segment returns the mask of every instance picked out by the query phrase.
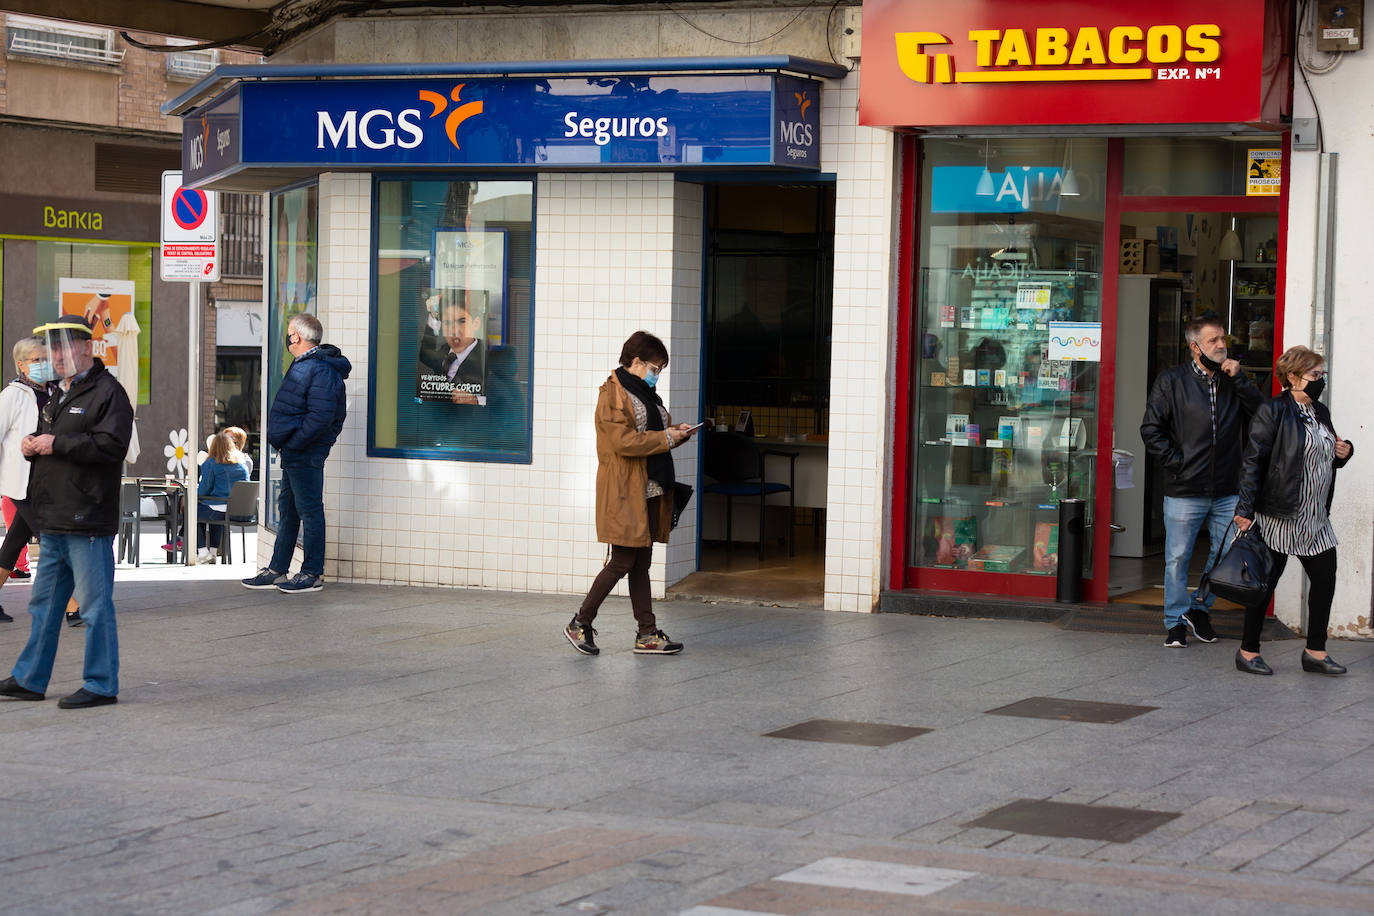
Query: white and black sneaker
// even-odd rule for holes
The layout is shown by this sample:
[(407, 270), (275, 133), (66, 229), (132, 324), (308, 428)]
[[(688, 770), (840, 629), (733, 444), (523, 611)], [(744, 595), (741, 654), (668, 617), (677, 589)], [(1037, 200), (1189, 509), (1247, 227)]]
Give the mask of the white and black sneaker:
[(1168, 629), (1168, 633), (1164, 646), (1169, 647), (1183, 648), (1187, 647), (1187, 625), (1180, 623)]
[(1213, 643), (1217, 641), (1217, 635), (1210, 622), (1210, 617), (1206, 610), (1195, 607), (1183, 614), (1181, 619), (1196, 638), (1205, 643)]
[(287, 580), (285, 574), (276, 572), (265, 566), (255, 576), (241, 580), (243, 586), (250, 589), (265, 589), (274, 588)]

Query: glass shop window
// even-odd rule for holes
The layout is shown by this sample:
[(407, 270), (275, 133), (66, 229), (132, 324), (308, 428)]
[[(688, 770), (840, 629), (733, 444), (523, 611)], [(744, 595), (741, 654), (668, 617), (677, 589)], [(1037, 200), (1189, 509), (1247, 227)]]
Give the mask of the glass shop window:
[(909, 566), (1050, 576), (1057, 569), (1058, 502), (1068, 497), (1093, 501), (1101, 343), (1101, 282), (1106, 146), (1102, 140), (1001, 139), (997, 140), (930, 140), (925, 145), (918, 286), (919, 302), (912, 428), (917, 431), (916, 460), (912, 469), (911, 538), (906, 548)]
[(430, 180), (378, 178), (376, 184), (372, 366), (374, 389), (370, 404), (368, 455), (494, 462), (529, 463), (532, 459), (531, 411), (533, 228), (534, 183), (529, 180), (448, 179)]

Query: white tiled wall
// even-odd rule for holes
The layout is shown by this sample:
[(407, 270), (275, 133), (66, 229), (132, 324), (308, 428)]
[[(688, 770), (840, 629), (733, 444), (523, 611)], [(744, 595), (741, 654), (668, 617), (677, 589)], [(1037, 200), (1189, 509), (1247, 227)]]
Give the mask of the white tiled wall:
[[(320, 184), (319, 310), (327, 341), (337, 345), (355, 365), (348, 383), (349, 413), (343, 433), (326, 466), (327, 578), (425, 585), (454, 585), (576, 594), (585, 590), (603, 562), (605, 547), (596, 542), (594, 522), (595, 446), (591, 419), (599, 387), (617, 363), (621, 345), (634, 330), (649, 329), (667, 342), (672, 363), (660, 387), (675, 417), (695, 418), (698, 408), (701, 218), (701, 188), (677, 184), (671, 175), (549, 174), (539, 177), (536, 194), (533, 464), (523, 465), (371, 458), (366, 457), (370, 177), (326, 174)], [(691, 571), (695, 555), (694, 516), (687, 515), (666, 552), (660, 549), (652, 576), (661, 595), (669, 565), (676, 579)], [(685, 448), (676, 453), (681, 478), (695, 479), (695, 454)], [(270, 556), (271, 535), (264, 532), (261, 563)]]
[(857, 69), (841, 82), (828, 82), (822, 97), (822, 168), (836, 173), (836, 200), (828, 489), (826, 520), (825, 603), (826, 609), (871, 612), (882, 586), (884, 530), (889, 488), (885, 482), (890, 455), (890, 377), (893, 334), (892, 253), (896, 195), (893, 134), (857, 125), (858, 77)]
[[(536, 198), (533, 465), (366, 458), (370, 177), (363, 175), (327, 174), (320, 179), (320, 315), (327, 337), (353, 361), (347, 424), (326, 468), (327, 578), (412, 584), (455, 585), (576, 594), (583, 593), (604, 560), (605, 547), (594, 540), (595, 446), (591, 418), (598, 387), (617, 363), (621, 343), (635, 330), (647, 329), (666, 340), (672, 363), (660, 387), (676, 421), (698, 419), (701, 328), (702, 188), (664, 174), (545, 173), (538, 178)], [(837, 178), (825, 605), (833, 610), (870, 611), (881, 588), (889, 433), (894, 148), (891, 134), (857, 126), (857, 72), (823, 92), (823, 167)], [(666, 551), (658, 550), (652, 576), (656, 594), (695, 569), (695, 512), (688, 510)], [(695, 481), (697, 450), (685, 447), (675, 454), (680, 479)], [(272, 535), (264, 531), (260, 549), (262, 566), (270, 554)]]

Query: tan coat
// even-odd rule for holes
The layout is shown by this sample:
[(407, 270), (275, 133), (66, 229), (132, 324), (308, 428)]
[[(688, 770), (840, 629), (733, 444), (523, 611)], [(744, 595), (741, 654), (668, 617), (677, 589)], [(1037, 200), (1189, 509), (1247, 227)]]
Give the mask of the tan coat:
[[(645, 492), (647, 484), (647, 456), (670, 451), (668, 435), (662, 430), (637, 431), (634, 411), (629, 397), (613, 373), (600, 388), (595, 417), (598, 469), (596, 483), (596, 524), (598, 541), (626, 547), (646, 547), (651, 545)], [(670, 531), (672, 507), (671, 494), (666, 495), (659, 501), (660, 515), (656, 528), (658, 535), (654, 540), (666, 544)]]

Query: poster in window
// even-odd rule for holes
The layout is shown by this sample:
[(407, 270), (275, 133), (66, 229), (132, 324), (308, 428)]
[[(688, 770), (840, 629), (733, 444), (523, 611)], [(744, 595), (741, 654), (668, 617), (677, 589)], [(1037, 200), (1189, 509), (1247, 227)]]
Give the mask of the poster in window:
[(93, 336), (92, 355), (100, 359), (124, 386), (132, 402), (136, 402), (139, 385), (138, 335), (142, 332), (134, 313), (135, 285), (134, 281), (76, 278), (59, 278), (58, 285), (61, 313), (64, 319), (72, 318), (91, 327)]
[(507, 345), (507, 232), (503, 229), (473, 231), (439, 227), (435, 229), (433, 237), (432, 286), (439, 291), (483, 291), (487, 310), (484, 337), (489, 347), (501, 347)]
[(486, 406), (486, 375), (488, 340), (485, 331), (489, 312), (485, 290), (457, 289), (432, 289), (427, 291), (424, 302), (425, 314), (418, 353), (416, 399), (420, 401), (441, 402)]

